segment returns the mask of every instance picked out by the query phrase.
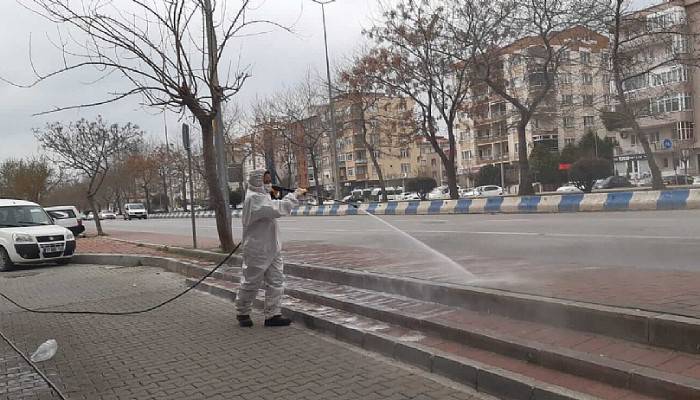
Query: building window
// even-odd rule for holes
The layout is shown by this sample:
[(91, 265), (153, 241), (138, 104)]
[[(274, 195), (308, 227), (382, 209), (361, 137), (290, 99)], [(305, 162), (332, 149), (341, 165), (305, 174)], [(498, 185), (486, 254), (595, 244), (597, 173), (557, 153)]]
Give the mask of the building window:
[(348, 176), (354, 176), (354, 168), (348, 168), (347, 171)]
[(567, 50), (565, 50), (560, 52), (560, 62), (563, 63), (567, 63), (571, 61), (571, 51)]
[(469, 150), (464, 150), (466, 151), (462, 151), (462, 158), (465, 160), (470, 160), (471, 158), (471, 151)]
[(431, 159), (431, 166), (435, 167), (437, 164), (436, 160), (435, 159)]
[(566, 128), (573, 128), (574, 126), (574, 118), (572, 117), (563, 117), (563, 126)]
[(589, 64), (590, 62), (590, 56), (591, 56), (590, 52), (582, 51), (580, 53), (580, 60), (581, 64)]
[(376, 150), (372, 153), (374, 154), (374, 158), (376, 159), (380, 159), (381, 157), (381, 152)]
[(582, 83), (585, 85), (592, 85), (593, 83), (593, 79), (591, 74), (587, 73), (583, 73), (582, 76)]
[(636, 146), (638, 140), (636, 135), (632, 134), (631, 136), (630, 134), (630, 141), (632, 146)]
[(569, 73), (561, 73), (557, 75), (559, 83), (562, 84), (567, 84), (567, 85), (572, 83), (572, 75)]
[(347, 153), (346, 155), (346, 159), (347, 161), (351, 161), (353, 160), (353, 156), (352, 153)]
[(411, 169), (411, 168), (410, 164), (401, 164), (401, 173), (404, 174), (409, 174)]
[(338, 157), (338, 161), (345, 161), (345, 154), (339, 154)]
[(583, 118), (583, 122), (584, 128), (590, 128), (594, 126), (594, 116), (584, 116)]
[(569, 106), (573, 104), (573, 95), (569, 94), (565, 94), (567, 95), (562, 95), (562, 105), (566, 105)]
[(669, 70), (651, 74), (651, 86), (661, 86), (680, 82), (684, 82), (688, 81), (688, 69), (684, 67), (676, 67)]
[(674, 127), (674, 138), (681, 140), (691, 140), (694, 136), (694, 123), (686, 121), (679, 121)]
[(651, 133), (649, 136), (650, 143), (659, 143), (660, 141), (660, 133), (658, 132), (653, 132), (655, 133)]
[(576, 144), (575, 143), (575, 138), (565, 138), (564, 140), (565, 146), (572, 145)]
[(663, 160), (663, 164), (664, 168), (668, 168), (669, 167), (669, 163), (668, 158), (664, 158)]
[(593, 95), (583, 95), (583, 105), (586, 106), (593, 106), (594, 100), (594, 99)]
[(406, 158), (410, 157), (409, 151), (410, 150), (406, 148), (402, 148), (401, 150), (400, 148), (400, 157), (402, 158)]
[(667, 95), (650, 100), (650, 114), (656, 114), (668, 112), (674, 112), (692, 109), (692, 96), (688, 93), (679, 93), (681, 94)]
[(640, 75), (631, 77), (623, 81), (623, 89), (626, 91), (632, 91), (644, 88), (648, 86), (648, 76), (646, 73)]

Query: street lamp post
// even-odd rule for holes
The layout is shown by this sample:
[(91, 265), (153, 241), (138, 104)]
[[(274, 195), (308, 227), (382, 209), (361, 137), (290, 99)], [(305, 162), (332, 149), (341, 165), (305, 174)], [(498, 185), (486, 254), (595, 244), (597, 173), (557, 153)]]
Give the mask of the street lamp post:
[(334, 103), (332, 93), (332, 88), (330, 70), (330, 65), (328, 51), (327, 31), (326, 26), (325, 9), (325, 5), (330, 4), (336, 0), (311, 0), (320, 5), (321, 5), (324, 35), (325, 56), (327, 79), (329, 105), (330, 121), (331, 125), (330, 134), (330, 144), (332, 163), (332, 177), (334, 182), (335, 194), (336, 198), (341, 197), (338, 166), (337, 152), (335, 112)]
[(684, 183), (688, 185), (688, 166), (690, 155), (690, 149), (688, 148), (682, 148), (681, 151), (681, 157), (684, 164)]

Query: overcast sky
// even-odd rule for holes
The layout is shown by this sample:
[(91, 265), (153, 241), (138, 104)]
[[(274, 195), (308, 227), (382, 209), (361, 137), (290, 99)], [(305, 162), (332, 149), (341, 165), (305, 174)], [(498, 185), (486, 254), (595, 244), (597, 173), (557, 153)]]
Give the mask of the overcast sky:
[[(115, 75), (97, 84), (87, 84), (90, 75), (88, 71), (59, 77), (29, 89), (22, 89), (0, 82), (0, 160), (34, 154), (41, 151), (32, 133), (32, 128), (40, 128), (48, 121), (58, 120), (68, 122), (83, 117), (92, 118), (98, 114), (103, 115), (109, 122), (124, 123), (129, 121), (137, 123), (152, 136), (164, 137), (164, 117), (158, 110), (141, 108), (136, 97), (96, 108), (67, 111), (40, 117), (32, 117), (33, 113), (45, 111), (57, 107), (84, 103), (101, 99), (109, 91), (129, 88), (123, 80)], [(287, 25), (294, 23), (294, 34), (278, 30), (264, 35), (241, 39), (230, 47), (229, 55), (240, 55), (243, 64), (250, 64), (252, 76), (235, 99), (244, 109), (257, 97), (263, 97), (286, 85), (292, 85), (304, 76), (308, 68), (324, 72), (323, 32), (320, 6), (310, 0), (257, 0), (257, 16), (271, 19)], [(52, 46), (47, 36), (53, 38), (57, 35), (55, 26), (22, 7), (14, 0), (0, 0), (0, 52), (3, 56), (0, 66), (0, 76), (15, 82), (28, 82), (32, 77), (29, 53), (30, 34), (33, 59), (39, 71), (46, 72), (60, 64), (60, 54)], [(329, 43), (332, 61), (339, 61), (357, 49), (362, 40), (361, 29), (368, 27), (379, 12), (376, 0), (339, 0), (326, 7)], [(166, 117), (171, 141), (178, 140), (179, 123), (175, 114)]]
[[(60, 107), (101, 100), (111, 90), (116, 91), (129, 89), (122, 77), (112, 76), (96, 84), (86, 84), (94, 75), (89, 70), (60, 76), (30, 89), (21, 89), (0, 82), (0, 160), (12, 157), (21, 157), (41, 152), (32, 132), (32, 128), (40, 128), (48, 121), (73, 121), (82, 117), (93, 118), (100, 113), (110, 122), (120, 123), (131, 122), (137, 123), (152, 137), (164, 138), (164, 117), (158, 110), (141, 108), (137, 97), (95, 108), (67, 111), (34, 118), (32, 114)], [(294, 34), (278, 30), (261, 36), (242, 38), (229, 47), (228, 57), (240, 57), (242, 64), (250, 65), (252, 76), (234, 101), (244, 109), (248, 108), (256, 97), (265, 97), (286, 86), (290, 86), (304, 77), (308, 69), (324, 72), (323, 34), (320, 6), (310, 0), (252, 0), (256, 7), (255, 15), (276, 21), (285, 25), (294, 24)], [(38, 70), (44, 74), (61, 63), (61, 56), (50, 43), (57, 38), (56, 26), (19, 5), (16, 0), (0, 0), (0, 52), (3, 56), (0, 65), (0, 76), (15, 82), (29, 82), (33, 76), (29, 60), (30, 36), (33, 59)], [(379, 0), (338, 0), (326, 8), (331, 62), (339, 62), (362, 46), (362, 28), (368, 28), (380, 14)], [(178, 140), (180, 123), (175, 115), (168, 114), (166, 119), (171, 141)], [(647, 5), (654, 0), (637, 0), (637, 5)], [(114, 0), (116, 5), (126, 0)], [(238, 1), (228, 0), (230, 4)]]

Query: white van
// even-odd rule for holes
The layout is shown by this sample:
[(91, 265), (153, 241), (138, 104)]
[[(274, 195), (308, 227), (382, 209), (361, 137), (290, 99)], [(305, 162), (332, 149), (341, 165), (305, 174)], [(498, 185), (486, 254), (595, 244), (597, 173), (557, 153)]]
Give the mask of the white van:
[(71, 231), (54, 223), (52, 219), (42, 207), (35, 203), (19, 200), (0, 199), (0, 271), (8, 271), (13, 265), (44, 263), (50, 262), (60, 264), (67, 264), (71, 260), (76, 248), (75, 237)]

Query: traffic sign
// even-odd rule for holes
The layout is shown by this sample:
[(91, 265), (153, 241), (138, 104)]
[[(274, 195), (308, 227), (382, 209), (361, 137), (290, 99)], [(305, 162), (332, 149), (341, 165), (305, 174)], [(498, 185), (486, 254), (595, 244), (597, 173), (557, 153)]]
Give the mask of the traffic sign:
[(664, 139), (663, 142), (663, 148), (666, 149), (670, 149), (673, 147), (673, 143), (671, 139)]

